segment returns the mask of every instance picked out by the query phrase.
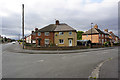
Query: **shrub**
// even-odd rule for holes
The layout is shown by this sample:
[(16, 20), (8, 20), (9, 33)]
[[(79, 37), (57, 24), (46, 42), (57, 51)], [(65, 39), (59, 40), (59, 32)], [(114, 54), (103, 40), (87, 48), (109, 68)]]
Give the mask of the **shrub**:
[(105, 47), (109, 46), (109, 42), (105, 42), (104, 45)]

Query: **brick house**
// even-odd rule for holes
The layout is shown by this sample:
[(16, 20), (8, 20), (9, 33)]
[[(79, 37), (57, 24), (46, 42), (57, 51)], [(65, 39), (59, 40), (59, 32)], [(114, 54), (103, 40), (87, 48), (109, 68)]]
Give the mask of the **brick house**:
[(45, 46), (53, 44), (59, 46), (76, 46), (77, 44), (77, 37), (76, 30), (66, 24), (60, 24), (58, 20), (56, 20), (55, 24), (51, 24), (40, 29), (36, 28), (34, 32), (33, 30), (32, 33), (31, 37), (32, 41), (34, 40), (37, 46)]
[(46, 46), (54, 43), (54, 31), (55, 27), (54, 24), (50, 24), (50, 25), (44, 27), (38, 30), (38, 28), (35, 29), (35, 32), (33, 32), (34, 35), (32, 36), (32, 40), (35, 39), (33, 40), (37, 40), (35, 41), (37, 46)]
[(109, 34), (109, 38), (111, 39), (111, 42), (116, 43), (120, 42), (119, 41), (119, 37), (115, 35), (112, 31), (108, 32), (108, 29), (105, 29), (104, 32)]
[(97, 24), (93, 27), (95, 28), (90, 29), (82, 34), (82, 40), (89, 40), (93, 42), (91, 43), (95, 43), (104, 44), (104, 42), (110, 41), (109, 36), (108, 38), (109, 34), (104, 32), (99, 29), (98, 30), (98, 25)]
[(59, 23), (59, 21), (57, 21), (56, 24), (57, 26), (54, 31), (55, 32), (54, 41), (55, 39), (55, 44), (58, 46), (77, 46), (77, 33), (75, 29), (74, 29), (70, 26), (64, 23)]

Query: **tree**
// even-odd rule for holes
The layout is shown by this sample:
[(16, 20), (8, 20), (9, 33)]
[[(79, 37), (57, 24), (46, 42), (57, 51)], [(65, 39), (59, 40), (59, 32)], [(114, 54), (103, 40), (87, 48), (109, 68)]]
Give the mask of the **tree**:
[(82, 40), (82, 33), (85, 33), (82, 31), (77, 31), (77, 40)]

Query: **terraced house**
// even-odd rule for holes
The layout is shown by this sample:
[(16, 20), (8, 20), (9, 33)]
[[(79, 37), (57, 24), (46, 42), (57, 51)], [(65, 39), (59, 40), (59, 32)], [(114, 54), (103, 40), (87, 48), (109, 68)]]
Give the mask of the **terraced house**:
[(51, 45), (62, 46), (76, 46), (77, 44), (77, 35), (76, 30), (71, 27), (68, 25), (64, 23), (60, 23), (58, 22), (60, 21), (56, 20), (55, 24), (51, 24), (40, 29), (36, 28), (34, 32), (32, 30), (32, 36), (31, 37), (32, 41), (34, 41), (35, 42), (37, 46), (47, 46)]
[(94, 43), (104, 44), (104, 42), (110, 41), (109, 34), (104, 32), (99, 29), (98, 30), (98, 25), (97, 24), (93, 27), (95, 28), (90, 29), (82, 34), (82, 40), (91, 40), (93, 44)]

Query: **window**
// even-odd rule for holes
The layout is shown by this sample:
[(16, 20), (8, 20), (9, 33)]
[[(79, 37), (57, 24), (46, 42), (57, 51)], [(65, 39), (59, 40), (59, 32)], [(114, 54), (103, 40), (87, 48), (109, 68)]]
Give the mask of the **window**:
[(104, 36), (102, 33), (102, 38)]
[(38, 32), (38, 36), (42, 35), (41, 34), (41, 32)]
[(72, 35), (72, 32), (69, 32), (69, 35)]
[(99, 37), (101, 37), (101, 34), (99, 34)]
[(45, 36), (49, 36), (49, 32), (45, 32)]
[(59, 32), (59, 35), (63, 35), (64, 33), (63, 32)]
[(104, 43), (104, 39), (102, 39), (102, 45)]
[(101, 42), (101, 39), (99, 39), (99, 42)]
[(59, 39), (59, 43), (62, 44), (64, 44), (64, 40), (63, 39)]
[(45, 39), (45, 44), (49, 44), (49, 39)]

